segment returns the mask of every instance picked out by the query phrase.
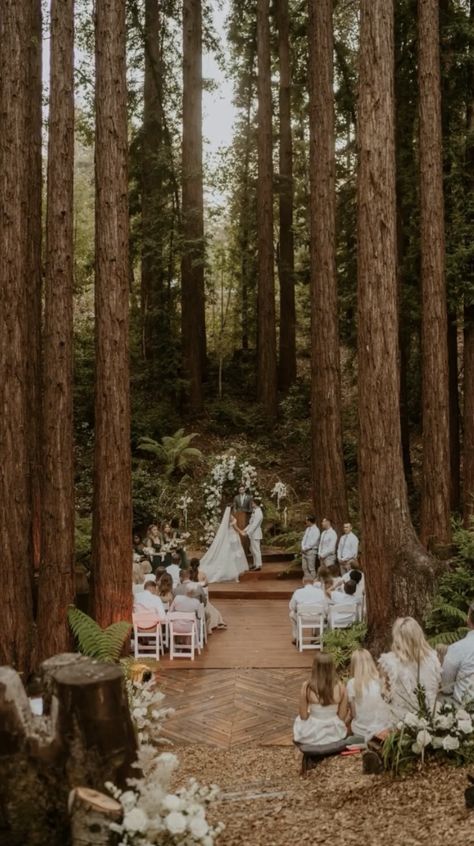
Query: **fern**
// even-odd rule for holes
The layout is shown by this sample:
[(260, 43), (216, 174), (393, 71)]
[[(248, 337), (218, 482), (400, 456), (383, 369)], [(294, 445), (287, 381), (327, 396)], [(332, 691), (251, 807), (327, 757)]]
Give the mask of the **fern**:
[(324, 651), (332, 654), (336, 667), (337, 671), (347, 671), (352, 654), (355, 650), (361, 647), (365, 639), (367, 632), (367, 628), (365, 623), (357, 623), (347, 628), (324, 631)]
[(450, 631), (440, 632), (429, 637), (428, 641), (433, 647), (439, 644), (449, 645), (463, 638), (469, 630), (464, 626)]
[(163, 437), (160, 443), (148, 437), (142, 437), (138, 445), (139, 449), (153, 454), (164, 467), (164, 473), (168, 478), (177, 472), (183, 473), (192, 465), (202, 460), (202, 452), (197, 448), (190, 446), (193, 439), (197, 437), (197, 433), (184, 434), (184, 429), (179, 429), (172, 435)]
[(432, 609), (432, 613), (433, 615), (437, 614), (441, 616), (462, 624), (465, 624), (466, 620), (466, 611), (449, 603), (443, 602), (438, 602)]
[(131, 628), (131, 624), (124, 621), (115, 622), (105, 629), (101, 628), (92, 618), (74, 606), (70, 606), (67, 613), (67, 619), (78, 645), (79, 651), (84, 655), (106, 662), (118, 662), (125, 642)]

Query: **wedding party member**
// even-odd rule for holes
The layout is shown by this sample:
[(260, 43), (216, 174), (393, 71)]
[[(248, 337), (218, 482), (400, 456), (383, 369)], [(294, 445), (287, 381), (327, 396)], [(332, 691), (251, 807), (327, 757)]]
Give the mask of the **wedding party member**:
[(323, 518), (322, 523), (322, 530), (319, 543), (319, 558), (320, 564), (332, 569), (336, 568), (336, 557), (337, 535), (335, 531), (332, 527), (331, 521), (327, 518)]
[(244, 531), (239, 533), (246, 535), (250, 541), (250, 550), (253, 561), (253, 566), (249, 569), (256, 570), (261, 570), (262, 566), (262, 561), (260, 543), (263, 538), (262, 527), (263, 517), (263, 513), (259, 502), (254, 498), (252, 501), (252, 512), (249, 523)]
[(352, 530), (352, 525), (349, 523), (345, 523), (343, 527), (343, 533), (340, 538), (337, 548), (337, 559), (341, 572), (342, 573), (347, 572), (353, 565), (358, 556), (359, 540)]
[(310, 606), (321, 605), (324, 611), (327, 612), (328, 603), (328, 599), (326, 594), (320, 586), (313, 584), (313, 577), (306, 574), (303, 578), (303, 586), (294, 591), (289, 603), (289, 607), (290, 611), (289, 615), (292, 626), (292, 641), (295, 645), (297, 634), (297, 615), (298, 611), (305, 606)]
[(438, 694), (441, 675), (440, 663), (435, 651), (429, 645), (419, 624), (411, 616), (396, 619), (392, 629), (392, 647), (390, 652), (381, 655), (378, 663), (383, 682), (383, 697), (388, 702), (391, 714), (391, 725), (386, 728), (394, 727), (409, 711), (418, 712), (417, 690), (420, 685), (424, 687), (427, 710), (432, 711)]
[(165, 610), (162, 602), (160, 598), (157, 594), (157, 587), (155, 581), (149, 580), (145, 582), (143, 590), (135, 594), (134, 599), (134, 613), (138, 613), (141, 611), (156, 611), (158, 618), (163, 619), (165, 618)]
[(200, 572), (205, 575), (209, 583), (229, 581), (238, 581), (241, 573), (249, 569), (240, 538), (236, 520), (231, 514), (231, 507), (227, 506), (218, 530), (211, 545), (199, 563)]
[(382, 697), (382, 687), (381, 680), (374, 661), (369, 651), (364, 649), (357, 649), (352, 653), (350, 668), (350, 678), (347, 684), (347, 695), (349, 704), (351, 720), (351, 734), (361, 737), (365, 740), (384, 730), (390, 722), (390, 717), (387, 704)]
[(458, 703), (462, 703), (465, 699), (474, 699), (474, 604), (469, 607), (467, 619), (467, 624), (469, 631), (465, 637), (449, 646), (443, 661), (441, 683), (443, 693), (454, 699)]
[(303, 683), (300, 694), (299, 714), (295, 720), (293, 730), (294, 740), (298, 743), (302, 743), (314, 745), (323, 745), (333, 743), (341, 740), (347, 735), (346, 720), (348, 713), (347, 695), (344, 686), (337, 676), (333, 658), (330, 654), (322, 652), (317, 654), (313, 662), (312, 672), (310, 680)]
[(303, 536), (301, 544), (303, 574), (316, 578), (316, 558), (318, 551), (320, 532), (316, 524), (316, 518), (313, 516), (308, 516), (306, 522), (306, 529)]

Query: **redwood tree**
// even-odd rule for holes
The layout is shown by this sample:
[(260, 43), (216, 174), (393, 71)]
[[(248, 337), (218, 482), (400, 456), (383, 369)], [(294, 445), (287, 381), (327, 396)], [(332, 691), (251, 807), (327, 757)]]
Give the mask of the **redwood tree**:
[(418, 0), (419, 137), (421, 241), (422, 327), (422, 396), (423, 452), (421, 515), (421, 539), (426, 545), (434, 541), (446, 544), (450, 539), (450, 445), (449, 414), (448, 335), (445, 272), (445, 246), (442, 157), (441, 104), (439, 42), (439, 0)]
[(367, 580), (369, 636), (376, 648), (384, 645), (389, 635), (389, 625), (398, 614), (422, 615), (432, 579), (431, 560), (418, 541), (410, 517), (402, 456), (400, 423), (396, 258), (396, 208), (395, 189), (393, 0), (361, 0), (360, 61), (358, 111), (358, 384), (359, 394), (359, 485), (364, 564)]
[(50, 82), (47, 199), (45, 305), (43, 342), (43, 448), (42, 541), (38, 604), (38, 646), (40, 659), (68, 650), (70, 638), (67, 621), (67, 608), (74, 600), (74, 485), (73, 462), (73, 403), (72, 388), (73, 366), (73, 187), (74, 165), (74, 0), (51, 0)]
[(341, 392), (336, 264), (336, 226), (335, 161), (332, 0), (309, 0), (310, 103), (310, 217), (311, 229), (310, 250), (311, 272), (311, 391), (312, 449), (312, 475), (315, 510), (318, 517), (328, 516), (341, 529), (344, 522), (348, 520), (343, 455), (341, 415)]
[(27, 672), (31, 663), (32, 599), (30, 571), (30, 540), (31, 514), (29, 493), (27, 356), (29, 340), (25, 321), (29, 263), (27, 210), (28, 206), (28, 178), (30, 157), (28, 88), (29, 78), (28, 52), (31, 35), (30, 3), (26, 0), (4, 0), (0, 16), (0, 113), (2, 117), (2, 129), (0, 136), (0, 403), (1, 410), (0, 461), (0, 544), (2, 560), (2, 611), (0, 615), (0, 664), (11, 664)]
[(258, 320), (257, 341), (257, 387), (258, 397), (268, 418), (273, 419), (277, 414), (277, 371), (273, 236), (273, 196), (272, 185), (273, 175), (272, 152), (272, 107), (271, 84), (269, 6), (269, 0), (257, 0), (258, 123), (257, 231), (258, 274), (257, 316)]
[(182, 151), (182, 208), (183, 250), (181, 272), (183, 362), (185, 373), (189, 381), (190, 407), (194, 411), (200, 411), (203, 400), (202, 383), (206, 359), (205, 299), (204, 286), (204, 251), (202, 141), (202, 13), (201, 0), (183, 0), (183, 128)]
[(130, 538), (132, 529), (129, 378), (129, 278), (128, 255), (129, 224), (128, 217), (126, 48), (125, 0), (97, 0), (95, 28), (96, 76), (96, 268), (95, 291), (96, 349), (94, 491), (92, 553), (92, 599), (95, 618), (103, 626), (120, 619), (130, 619), (132, 604), (130, 588), (132, 573)]
[[(469, 273), (471, 289), (466, 298), (464, 309), (464, 409), (463, 419), (464, 423), (463, 462), (463, 511), (465, 526), (469, 527), (474, 517), (474, 253), (470, 243), (471, 255), (469, 265)], [(466, 167), (468, 177), (466, 189), (470, 194), (471, 198), (474, 191), (474, 50), (471, 46), (471, 58), (467, 100)], [(474, 31), (474, 0), (470, 1), (470, 22)], [(471, 224), (474, 224), (474, 212), (471, 199), (470, 213)]]
[(279, 79), (279, 254), (278, 259), (280, 302), (279, 345), (279, 385), (282, 391), (286, 393), (296, 378), (296, 326), (295, 303), (293, 218), (293, 152), (291, 118), (291, 62), (290, 53), (288, 0), (276, 0), (275, 8), (278, 33)]

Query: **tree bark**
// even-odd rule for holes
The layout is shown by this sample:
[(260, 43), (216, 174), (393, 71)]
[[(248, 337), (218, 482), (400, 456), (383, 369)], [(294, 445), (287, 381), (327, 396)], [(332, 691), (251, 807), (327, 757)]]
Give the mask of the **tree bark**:
[(41, 553), (41, 480), (43, 475), (41, 465), (41, 346), (42, 292), (42, 19), (41, 0), (33, 0), (29, 5), (30, 20), (28, 105), (29, 115), (28, 137), (30, 148), (28, 187), (28, 255), (29, 261), (27, 281), (26, 312), (28, 339), (28, 410), (27, 421), (29, 438), (30, 492), (32, 518), (31, 525), (31, 544), (33, 569), (38, 570)]
[(451, 537), (450, 514), (450, 471), (448, 337), (445, 271), (445, 244), (442, 153), (440, 66), (439, 49), (439, 0), (419, 0), (418, 9), (419, 138), (420, 175), (421, 257), (422, 313), (422, 390), (423, 454), (420, 535), (424, 544), (449, 543)]
[(30, 541), (31, 519), (29, 476), (28, 382), (27, 355), (29, 341), (26, 325), (27, 280), (31, 254), (28, 248), (28, 177), (31, 158), (31, 146), (28, 139), (29, 119), (28, 89), (29, 77), (28, 56), (31, 20), (29, 3), (24, 0), (4, 0), (0, 17), (0, 113), (2, 117), (2, 129), (0, 136), (0, 404), (1, 411), (0, 460), (0, 544), (2, 559), (2, 612), (0, 616), (0, 664), (9, 663), (27, 672), (31, 661), (32, 599), (30, 572)]
[(295, 302), (293, 217), (293, 151), (291, 121), (291, 62), (290, 53), (288, 0), (276, 0), (275, 8), (278, 33), (279, 77), (279, 247), (279, 260), (278, 264), (280, 296), (279, 355), (279, 388), (286, 394), (296, 379), (296, 325)]
[(348, 517), (348, 513), (343, 456), (341, 413), (341, 389), (336, 264), (335, 136), (334, 127), (333, 42), (332, 0), (310, 0), (309, 9), (310, 93), (309, 115), (310, 119), (310, 214), (311, 236), (310, 254), (311, 270), (311, 409), (312, 435), (312, 477), (315, 512), (319, 520), (325, 515), (341, 530)]
[(257, 0), (258, 119), (257, 237), (258, 274), (257, 317), (258, 321), (257, 338), (257, 387), (258, 399), (270, 421), (277, 417), (277, 368), (273, 237), (273, 206), (272, 119), (269, 7), (269, 0)]
[[(463, 422), (464, 426), (463, 449), (463, 511), (465, 528), (471, 528), (474, 515), (474, 308), (473, 293), (470, 298), (466, 298), (464, 309), (464, 399)], [(474, 212), (472, 206), (472, 194), (474, 187), (474, 51), (471, 46), (470, 56), (471, 60), (467, 98), (466, 143), (466, 171), (468, 175), (467, 186), (468, 195), (471, 199), (470, 212), (470, 221), (474, 226)], [(471, 243), (471, 255), (469, 263), (469, 278), (472, 284), (474, 277), (474, 257)], [(470, 27), (474, 30), (474, 0), (470, 1)]]
[(125, 0), (96, 0), (96, 282), (95, 286), (96, 352), (94, 491), (91, 586), (93, 614), (102, 628), (117, 620), (130, 619), (132, 604), (130, 589), (132, 574), (130, 543), (132, 527), (129, 374), (129, 288), (128, 241), (129, 235), (127, 161), (127, 104), (125, 50)]
[(40, 660), (67, 649), (72, 643), (67, 619), (67, 608), (74, 600), (74, 481), (73, 458), (73, 247), (74, 109), (74, 0), (51, 0), (51, 52), (47, 199), (47, 230), (44, 328), (43, 455), (42, 549), (38, 599), (38, 648)]
[(449, 405), (450, 457), (450, 511), (459, 511), (460, 505), (460, 418), (459, 395), (458, 350), (458, 342), (457, 338), (458, 330), (457, 317), (455, 313), (448, 311), (447, 319), (448, 325), (448, 334), (447, 338), (448, 352), (449, 386)]
[(364, 542), (363, 559), (367, 582), (369, 637), (375, 649), (383, 647), (389, 635), (389, 626), (398, 614), (410, 614), (421, 619), (432, 584), (433, 572), (431, 560), (418, 541), (411, 522), (403, 466), (400, 425), (396, 253), (396, 208), (395, 185), (393, 0), (361, 0), (360, 62), (358, 117), (358, 377), (359, 389), (359, 480), (361, 531)]
[(182, 328), (183, 361), (185, 374), (189, 380), (189, 395), (190, 407), (193, 412), (198, 412), (202, 409), (203, 399), (202, 381), (204, 376), (206, 360), (205, 294), (204, 289), (204, 248), (202, 146), (202, 15), (201, 0), (183, 0), (183, 128), (182, 151), (182, 205), (183, 251), (181, 268)]

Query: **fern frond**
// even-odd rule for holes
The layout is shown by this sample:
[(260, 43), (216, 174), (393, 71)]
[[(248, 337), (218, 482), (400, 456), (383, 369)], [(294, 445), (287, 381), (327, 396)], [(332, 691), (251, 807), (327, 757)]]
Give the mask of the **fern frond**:
[(455, 642), (463, 638), (466, 634), (468, 630), (467, 627), (460, 627), (454, 630), (442, 632), (431, 636), (428, 639), (429, 644), (434, 647), (438, 644), (450, 645)]
[(125, 621), (115, 622), (104, 630), (89, 616), (74, 606), (70, 606), (67, 615), (68, 622), (77, 641), (79, 651), (86, 656), (102, 661), (112, 662), (118, 661), (125, 641), (132, 625)]
[(462, 625), (466, 620), (466, 611), (463, 610), (449, 603), (441, 602), (436, 604), (433, 608), (433, 614), (439, 613), (446, 617), (451, 618), (456, 621), (459, 621)]

